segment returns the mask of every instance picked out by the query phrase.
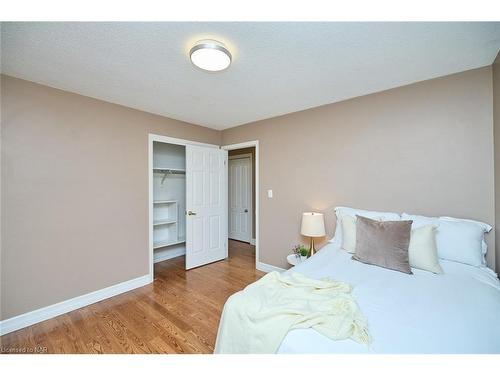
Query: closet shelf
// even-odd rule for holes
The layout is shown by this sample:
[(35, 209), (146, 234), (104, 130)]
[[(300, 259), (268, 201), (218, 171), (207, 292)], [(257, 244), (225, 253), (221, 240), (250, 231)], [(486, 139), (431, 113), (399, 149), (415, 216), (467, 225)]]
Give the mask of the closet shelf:
[(153, 223), (154, 226), (164, 225), (173, 224), (177, 223), (177, 220), (169, 219), (156, 219), (158, 220), (154, 220)]
[(154, 242), (153, 247), (153, 249), (155, 249), (159, 248), (173, 245), (178, 244), (185, 242), (185, 239), (180, 238), (180, 239), (172, 241), (160, 241)]

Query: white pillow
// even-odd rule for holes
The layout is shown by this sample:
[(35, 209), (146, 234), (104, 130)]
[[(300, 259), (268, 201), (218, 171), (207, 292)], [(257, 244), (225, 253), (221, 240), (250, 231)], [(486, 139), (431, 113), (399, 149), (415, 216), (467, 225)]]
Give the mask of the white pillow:
[(340, 246), (343, 244), (342, 237), (342, 216), (348, 215), (354, 217), (357, 215), (365, 217), (372, 219), (387, 221), (394, 221), (401, 220), (400, 214), (389, 212), (382, 212), (370, 211), (345, 207), (336, 207), (335, 209), (337, 220), (335, 232), (333, 239), (329, 241)]
[(418, 215), (412, 215), (404, 213), (400, 216), (402, 220), (411, 220), (413, 221), (412, 225), (412, 229), (415, 229), (423, 226), (432, 225), (436, 227), (440, 226), (439, 225), (439, 218), (437, 217), (429, 217)]
[(484, 234), (490, 232), (492, 228), (490, 225), (483, 222), (468, 219), (464, 219), (449, 217), (440, 217), (440, 220), (449, 221), (455, 221), (459, 222), (472, 223), (477, 225), (481, 227), (483, 231), (482, 249), (483, 259), (483, 264), (486, 265), (486, 260), (484, 256), (486, 255), (487, 251), (487, 245), (484, 238)]
[(355, 253), (356, 243), (356, 224), (357, 218), (349, 215), (344, 215), (342, 218), (342, 248), (350, 253)]
[(409, 263), (411, 267), (420, 269), (438, 274), (442, 274), (443, 272), (438, 259), (435, 232), (436, 227), (433, 225), (425, 225), (411, 230), (411, 234), (408, 252), (409, 258)]
[(437, 225), (436, 240), (437, 250), (439, 258), (467, 264), (475, 266), (483, 266), (486, 264), (485, 257), (487, 246), (483, 235), (491, 230), (491, 226), (481, 222), (471, 220), (446, 217), (428, 217), (403, 213), (401, 217), (405, 220), (414, 220), (413, 228), (417, 228), (423, 225)]

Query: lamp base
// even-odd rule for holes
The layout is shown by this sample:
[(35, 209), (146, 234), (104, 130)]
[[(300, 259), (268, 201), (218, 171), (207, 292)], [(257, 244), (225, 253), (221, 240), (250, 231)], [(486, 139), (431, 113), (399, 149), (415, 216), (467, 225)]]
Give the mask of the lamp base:
[(315, 247), (314, 246), (314, 237), (311, 237), (310, 243), (310, 247), (308, 257), (311, 257), (316, 251)]

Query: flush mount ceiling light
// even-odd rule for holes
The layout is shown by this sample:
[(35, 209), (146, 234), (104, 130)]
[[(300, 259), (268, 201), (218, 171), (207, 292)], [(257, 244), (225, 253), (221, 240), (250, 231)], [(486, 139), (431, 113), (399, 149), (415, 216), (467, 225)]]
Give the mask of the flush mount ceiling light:
[(200, 40), (190, 49), (190, 58), (193, 64), (201, 69), (214, 72), (217, 71), (222, 71), (230, 66), (232, 57), (230, 53), (222, 43), (214, 40)]

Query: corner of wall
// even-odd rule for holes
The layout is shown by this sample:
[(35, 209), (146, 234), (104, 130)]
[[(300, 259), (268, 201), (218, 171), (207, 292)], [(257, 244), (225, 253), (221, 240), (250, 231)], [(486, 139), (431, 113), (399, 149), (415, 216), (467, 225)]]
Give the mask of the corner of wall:
[(499, 53), (492, 65), (493, 102), (493, 132), (494, 154), (494, 188), (495, 192), (494, 196), (495, 206), (495, 221), (494, 225), (495, 229), (495, 235), (497, 239), (495, 249), (495, 262), (496, 272), (500, 273), (500, 53)]

